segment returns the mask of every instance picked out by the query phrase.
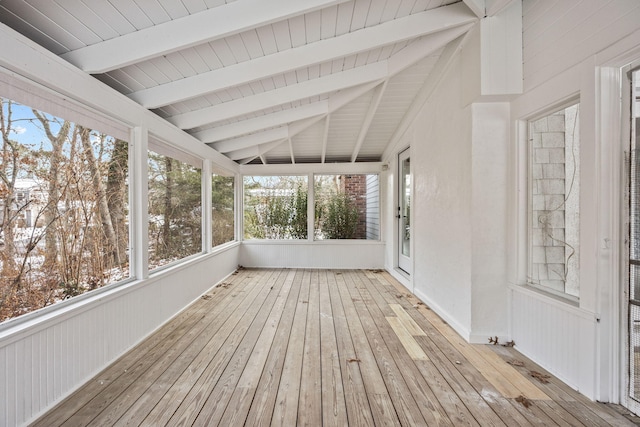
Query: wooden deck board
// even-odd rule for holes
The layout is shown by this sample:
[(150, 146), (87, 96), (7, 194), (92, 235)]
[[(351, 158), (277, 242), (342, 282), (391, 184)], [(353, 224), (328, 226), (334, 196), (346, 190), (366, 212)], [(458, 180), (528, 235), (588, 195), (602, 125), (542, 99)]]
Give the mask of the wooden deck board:
[[(353, 270), (292, 270), (244, 269), (205, 295), (34, 423), (38, 426), (74, 425), (220, 426), (321, 426), (425, 425), (458, 426), (576, 426), (635, 425), (610, 406), (592, 402), (552, 376), (546, 384), (529, 377), (530, 371), (547, 372), (509, 347), (469, 344), (385, 272)], [(525, 362), (523, 367), (506, 364), (512, 358)], [(527, 407), (515, 399), (524, 395), (532, 404)]]

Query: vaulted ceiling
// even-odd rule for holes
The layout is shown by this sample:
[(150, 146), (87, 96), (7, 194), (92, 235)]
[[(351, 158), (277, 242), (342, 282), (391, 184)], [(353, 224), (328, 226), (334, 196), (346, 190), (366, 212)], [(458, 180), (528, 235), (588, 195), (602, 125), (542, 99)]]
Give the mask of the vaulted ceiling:
[(463, 36), (481, 17), (510, 3), (504, 0), (467, 0), (460, 2), (445, 0), (59, 0), (1, 0), (0, 21), (182, 129), (238, 163), (281, 163), (377, 161), (401, 137), (412, 115), (428, 95)]

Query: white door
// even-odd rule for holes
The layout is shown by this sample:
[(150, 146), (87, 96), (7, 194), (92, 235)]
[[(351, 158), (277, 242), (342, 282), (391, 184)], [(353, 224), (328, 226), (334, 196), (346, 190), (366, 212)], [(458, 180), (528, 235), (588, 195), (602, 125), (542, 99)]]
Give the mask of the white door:
[(627, 317), (626, 333), (627, 368), (627, 376), (626, 380), (627, 388), (623, 402), (634, 413), (640, 413), (640, 131), (640, 70), (636, 69), (630, 75), (630, 81), (628, 98), (630, 105), (625, 110), (631, 112), (628, 129), (630, 136), (629, 176), (628, 205), (629, 212), (628, 227), (628, 285), (625, 294), (627, 301), (626, 309)]
[(411, 256), (411, 181), (410, 150), (407, 149), (399, 154), (398, 163), (398, 184), (398, 203), (399, 203), (397, 216), (398, 224), (398, 267), (410, 275), (412, 269)]

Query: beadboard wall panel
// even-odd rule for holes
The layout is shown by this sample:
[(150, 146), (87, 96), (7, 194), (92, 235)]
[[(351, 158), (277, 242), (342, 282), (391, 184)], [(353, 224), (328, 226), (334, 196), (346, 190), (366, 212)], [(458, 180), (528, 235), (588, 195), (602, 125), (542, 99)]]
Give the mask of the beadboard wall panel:
[(596, 371), (596, 316), (592, 313), (551, 297), (523, 287), (514, 286), (510, 288), (511, 310), (511, 337), (516, 344), (516, 349), (580, 392), (593, 399), (595, 391), (594, 377), (584, 373)]
[(321, 268), (344, 269), (379, 269), (384, 268), (384, 243), (380, 242), (359, 241), (348, 241), (332, 243), (328, 242), (295, 242), (291, 243), (262, 241), (258, 242), (244, 241), (241, 247), (240, 254), (240, 265), (247, 267), (278, 268)]
[(224, 250), (197, 258), (160, 272), (150, 279), (125, 285), (108, 292), (104, 292), (51, 314), (41, 316), (0, 333), (0, 401), (0, 426), (16, 426), (23, 425), (34, 419), (86, 382), (118, 357), (141, 341), (209, 289), (236, 269), (239, 248), (237, 244)]

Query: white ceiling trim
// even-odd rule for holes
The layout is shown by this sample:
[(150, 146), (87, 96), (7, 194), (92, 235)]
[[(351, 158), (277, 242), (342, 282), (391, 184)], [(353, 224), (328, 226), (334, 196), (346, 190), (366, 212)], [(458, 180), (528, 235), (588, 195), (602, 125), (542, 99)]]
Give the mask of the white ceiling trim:
[(268, 0), (245, 0), (234, 2), (137, 31), (63, 54), (61, 57), (89, 73), (102, 73), (200, 44), (225, 37), (285, 19), (345, 2), (350, 0)]
[(223, 89), (253, 82), (271, 76), (329, 61), (403, 41), (475, 22), (477, 19), (464, 4), (459, 3), (449, 6), (441, 7), (387, 22), (332, 38), (322, 40), (247, 61), (223, 68), (131, 93), (128, 97), (148, 108), (155, 108), (179, 102)]
[(329, 113), (329, 104), (327, 100), (317, 102), (279, 111), (261, 116), (193, 133), (192, 135), (205, 143), (210, 143), (249, 134), (260, 130), (283, 125), (288, 123)]
[(189, 129), (258, 111), (275, 106), (284, 104), (370, 82), (386, 78), (388, 74), (387, 60), (370, 64), (311, 80), (223, 103), (195, 111), (169, 117), (167, 120), (182, 129)]

